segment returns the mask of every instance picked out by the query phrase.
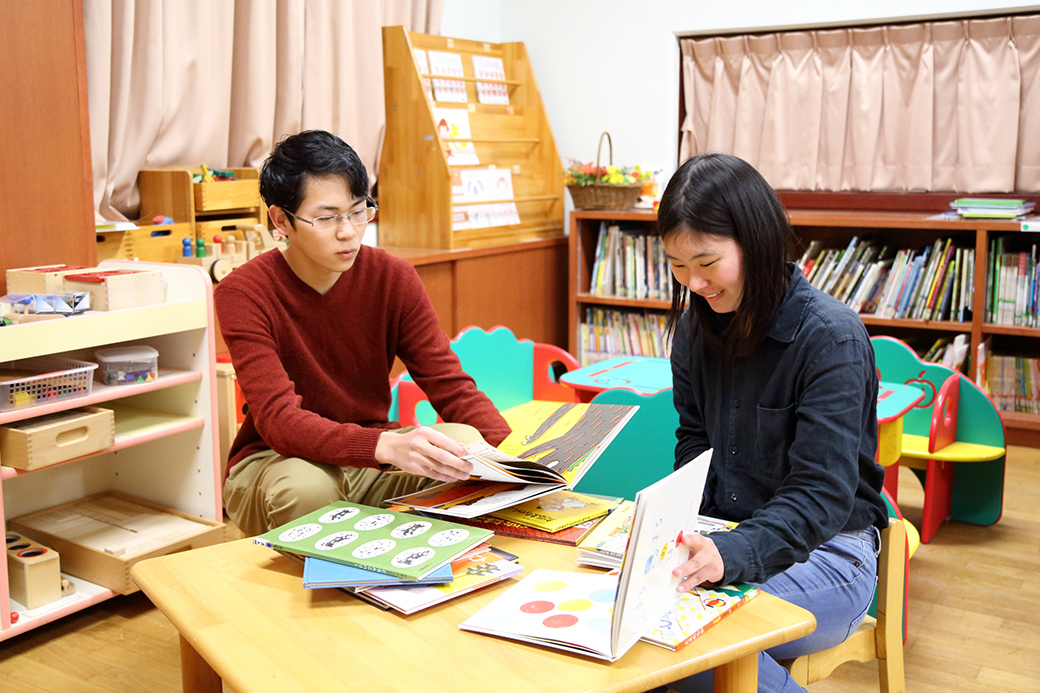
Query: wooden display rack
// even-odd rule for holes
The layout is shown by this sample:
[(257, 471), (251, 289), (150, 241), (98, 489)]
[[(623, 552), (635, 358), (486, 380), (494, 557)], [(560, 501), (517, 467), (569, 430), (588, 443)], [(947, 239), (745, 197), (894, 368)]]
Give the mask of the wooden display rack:
[[(405, 27), (383, 27), (384, 78), (387, 125), (379, 173), (379, 233), (381, 245), (445, 249), (485, 246), (564, 236), (564, 198), (563, 169), (523, 43), (493, 44), (408, 32)], [(453, 202), (453, 174), (466, 169), (508, 169), (512, 174), (513, 198), (520, 220), (519, 224), (453, 230), (453, 216), (466, 210), (472, 202)], [(465, 83), (467, 104), (434, 101), (424, 93), (423, 80), (433, 80), (439, 76), (421, 73), (412, 49), (454, 53), (462, 57), (463, 77), (440, 77)], [(445, 147), (435, 123), (434, 108), (457, 108), (468, 114), (471, 138), (452, 141), (471, 143), (480, 163), (468, 166), (449, 165)], [(475, 55), (502, 58), (506, 79), (475, 78), (472, 60)], [(476, 82), (507, 86), (509, 105), (478, 103)]]

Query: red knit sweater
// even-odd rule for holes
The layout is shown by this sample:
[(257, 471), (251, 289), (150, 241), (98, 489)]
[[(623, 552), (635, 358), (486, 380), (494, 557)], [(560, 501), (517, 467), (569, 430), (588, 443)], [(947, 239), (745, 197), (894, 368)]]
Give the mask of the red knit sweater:
[(269, 251), (240, 267), (219, 283), (214, 294), (217, 315), (249, 410), (230, 451), (228, 468), (247, 456), (269, 448), (283, 455), (343, 466), (376, 467), (375, 452), (378, 437), (384, 430), (401, 427), (387, 418), (391, 398), (388, 377), (396, 355), (445, 421), (473, 424), (491, 444), (499, 444), (510, 431), (507, 423), (461, 367), (442, 330), (422, 283), (411, 264), (375, 248), (362, 246), (354, 264), (324, 296), (318, 293), (296, 276), (279, 250)]

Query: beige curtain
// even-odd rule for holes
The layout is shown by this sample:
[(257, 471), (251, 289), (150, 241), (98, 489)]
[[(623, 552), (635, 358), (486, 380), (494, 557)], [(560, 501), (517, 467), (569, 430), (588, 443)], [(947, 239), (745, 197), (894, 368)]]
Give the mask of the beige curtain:
[(356, 149), (371, 173), (376, 172), (385, 122), (382, 74), (381, 26), (402, 25), (421, 33), (439, 33), (445, 0), (90, 0), (83, 0), (95, 206), (98, 219), (119, 220), (136, 217), (139, 201), (136, 186), (137, 172), (144, 168), (182, 167), (258, 167), (278, 140), (286, 134), (312, 128), (327, 129), (341, 136)]
[(947, 191), (985, 193), (1040, 190), (1040, 42), (1040, 15), (847, 29), (685, 39), (680, 41), (686, 114), (680, 138), (680, 160), (708, 151), (729, 151), (751, 162), (779, 189), (833, 191)]

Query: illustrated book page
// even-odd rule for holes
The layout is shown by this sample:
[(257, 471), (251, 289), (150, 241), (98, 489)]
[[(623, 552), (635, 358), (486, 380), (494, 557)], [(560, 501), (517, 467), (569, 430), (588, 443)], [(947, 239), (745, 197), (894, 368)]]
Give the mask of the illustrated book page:
[(552, 532), (606, 515), (621, 502), (620, 498), (606, 499), (566, 490), (562, 490), (491, 514), (494, 517), (507, 520)]
[(758, 593), (758, 588), (745, 583), (712, 588), (702, 585), (684, 593), (668, 612), (661, 616), (657, 625), (641, 638), (646, 642), (677, 651), (694, 640), (706, 630), (747, 602)]

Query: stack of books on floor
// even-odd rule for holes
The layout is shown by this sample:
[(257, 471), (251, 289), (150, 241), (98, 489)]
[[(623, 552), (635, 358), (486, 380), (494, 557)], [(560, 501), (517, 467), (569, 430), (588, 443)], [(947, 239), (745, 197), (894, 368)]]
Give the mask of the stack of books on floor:
[(950, 203), (950, 207), (958, 213), (962, 218), (969, 219), (985, 218), (990, 219), (1005, 219), (1012, 220), (1024, 218), (1033, 211), (1035, 203), (1024, 199), (986, 198), (960, 198)]
[(420, 517), (386, 509), (339, 501), (256, 537), (254, 542), (304, 561), (304, 586), (345, 588), (372, 603), (406, 613), (412, 613), (521, 573), (517, 556), (492, 548), (484, 542), (493, 535), (490, 530), (468, 527), (438, 518)]

